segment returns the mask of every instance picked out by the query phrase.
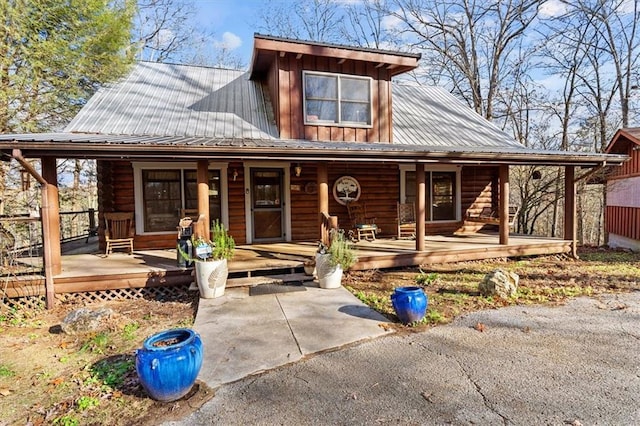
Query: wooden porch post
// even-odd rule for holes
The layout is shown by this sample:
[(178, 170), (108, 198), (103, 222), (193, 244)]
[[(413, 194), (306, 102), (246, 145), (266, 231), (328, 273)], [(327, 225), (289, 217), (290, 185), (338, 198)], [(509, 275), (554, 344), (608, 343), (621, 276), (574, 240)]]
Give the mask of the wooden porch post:
[[(317, 216), (321, 218), (323, 212), (329, 217), (329, 201), (328, 178), (328, 167), (326, 162), (320, 162), (317, 166), (318, 203), (318, 207), (321, 214)], [(324, 223), (321, 219), (319, 226), (320, 230), (320, 239), (329, 238), (325, 235), (328, 230), (324, 228)], [(322, 243), (328, 244), (328, 239), (327, 240)]]
[(325, 213), (329, 214), (329, 200), (328, 177), (328, 168), (327, 163), (323, 162), (322, 163), (318, 163), (317, 170), (318, 196), (319, 209), (321, 213)]
[(416, 251), (425, 251), (425, 232), (426, 210), (426, 182), (424, 164), (422, 163), (416, 163), (416, 204), (415, 202), (416, 210)]
[(499, 171), (499, 244), (504, 245), (509, 245), (509, 165), (501, 165)]
[(203, 230), (205, 238), (210, 238), (210, 219), (209, 196), (208, 160), (198, 160), (197, 165), (197, 184), (198, 206), (198, 211), (199, 215), (204, 215), (204, 228)]
[(564, 221), (564, 240), (572, 240), (571, 249), (571, 256), (578, 259), (577, 252), (577, 246), (576, 209), (576, 195), (575, 172), (575, 166), (565, 166), (565, 198)]
[(44, 157), (41, 159), (42, 171), (42, 177), (47, 183), (43, 186), (42, 191), (47, 193), (47, 205), (43, 204), (42, 220), (43, 232), (43, 238), (49, 238), (49, 243), (43, 246), (48, 247), (50, 251), (49, 256), (51, 263), (51, 271), (53, 275), (58, 275), (62, 272), (61, 261), (60, 226), (59, 204), (57, 180), (56, 157)]

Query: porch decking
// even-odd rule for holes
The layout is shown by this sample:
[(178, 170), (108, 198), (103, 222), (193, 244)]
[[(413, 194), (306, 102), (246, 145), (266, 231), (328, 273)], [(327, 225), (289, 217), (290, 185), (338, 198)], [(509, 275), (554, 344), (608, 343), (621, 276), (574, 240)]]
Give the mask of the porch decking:
[[(446, 236), (428, 236), (425, 251), (419, 252), (415, 250), (415, 240), (380, 239), (373, 241), (362, 241), (356, 244), (359, 260), (352, 270), (380, 269), (482, 259), (563, 253), (571, 253), (571, 241), (558, 239), (511, 235), (509, 245), (503, 246), (498, 244), (498, 236), (494, 234), (477, 233), (468, 235)], [(63, 273), (54, 277), (56, 294), (118, 289), (182, 285), (192, 282), (191, 269), (182, 269), (177, 266), (175, 250), (161, 250), (135, 251), (133, 255), (115, 253), (107, 257), (98, 252), (95, 245), (86, 245), (85, 251), (94, 250), (90, 253), (63, 255), (62, 262)], [(229, 263), (230, 276), (240, 280), (244, 277), (301, 272), (305, 260), (314, 257), (317, 246), (314, 242), (298, 242), (246, 245), (237, 247), (235, 258)], [(5, 292), (7, 297), (44, 294), (44, 278), (39, 276), (17, 277), (9, 282)]]

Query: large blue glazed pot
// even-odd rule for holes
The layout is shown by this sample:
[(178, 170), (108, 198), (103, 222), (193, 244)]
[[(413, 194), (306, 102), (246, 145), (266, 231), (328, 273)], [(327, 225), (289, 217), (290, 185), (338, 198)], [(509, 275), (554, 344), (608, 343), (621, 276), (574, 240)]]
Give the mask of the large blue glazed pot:
[(423, 319), (425, 315), (428, 303), (428, 299), (422, 288), (418, 287), (399, 287), (394, 289), (394, 292), (391, 296), (391, 301), (397, 316), (403, 324), (409, 324)]
[(153, 399), (164, 402), (175, 401), (188, 393), (194, 384), (202, 365), (202, 343), (199, 335), (191, 329), (172, 329), (155, 334), (147, 338), (143, 344), (143, 348), (136, 351), (136, 369), (140, 380), (144, 388)]

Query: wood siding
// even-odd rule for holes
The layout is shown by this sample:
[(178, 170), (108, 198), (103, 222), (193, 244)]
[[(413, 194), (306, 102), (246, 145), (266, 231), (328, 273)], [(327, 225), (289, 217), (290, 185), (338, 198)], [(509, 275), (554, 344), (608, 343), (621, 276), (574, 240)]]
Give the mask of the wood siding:
[[(273, 104), (276, 123), (282, 139), (296, 139), (356, 142), (392, 142), (391, 109), (391, 88), (389, 71), (384, 67), (376, 67), (376, 64), (349, 60), (341, 61), (335, 58), (306, 56), (298, 57), (292, 54), (284, 54), (284, 56), (277, 56), (272, 67), (267, 75), (267, 85)], [(368, 128), (318, 125), (305, 125), (303, 111), (303, 70), (365, 76), (372, 78), (372, 127)]]
[(606, 226), (607, 232), (635, 240), (640, 240), (640, 209), (632, 207), (610, 206), (606, 206)]
[(630, 160), (617, 167), (612, 168), (611, 173), (607, 177), (607, 179), (615, 179), (633, 177), (640, 176), (640, 146), (636, 145), (630, 142), (627, 152), (623, 152), (630, 157)]
[(640, 146), (629, 142), (627, 151), (625, 154), (630, 156), (630, 160), (617, 167), (613, 168), (611, 172), (607, 177), (608, 181), (608, 186), (614, 185), (618, 187), (626, 187), (626, 190), (618, 191), (615, 198), (624, 201), (619, 203), (624, 205), (607, 205), (605, 212), (605, 228), (607, 233), (614, 234), (622, 237), (640, 241), (640, 209), (638, 205), (637, 191), (633, 191), (635, 181), (640, 177)]

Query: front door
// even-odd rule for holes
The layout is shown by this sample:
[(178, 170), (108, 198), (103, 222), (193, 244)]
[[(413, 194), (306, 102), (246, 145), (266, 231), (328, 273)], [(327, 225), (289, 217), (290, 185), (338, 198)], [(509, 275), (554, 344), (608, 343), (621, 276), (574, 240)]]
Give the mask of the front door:
[(283, 170), (272, 168), (251, 168), (251, 204), (253, 236), (253, 241), (257, 242), (276, 241), (280, 241), (284, 240), (283, 211)]

